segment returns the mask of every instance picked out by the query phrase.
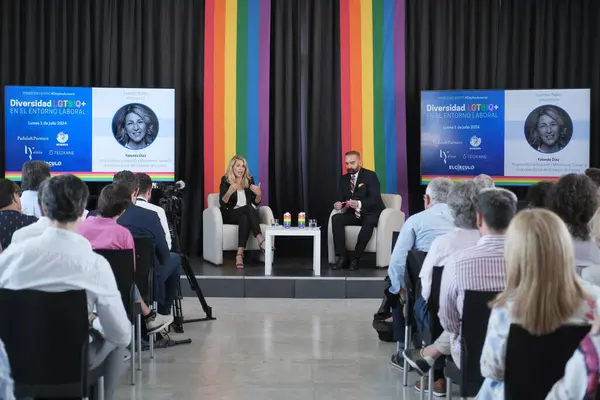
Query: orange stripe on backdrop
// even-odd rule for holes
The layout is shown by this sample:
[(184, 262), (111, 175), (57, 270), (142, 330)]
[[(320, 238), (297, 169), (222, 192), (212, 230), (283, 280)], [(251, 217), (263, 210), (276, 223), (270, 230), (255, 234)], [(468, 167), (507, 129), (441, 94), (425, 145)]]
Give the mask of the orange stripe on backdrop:
[(350, 96), (351, 130), (351, 142), (352, 150), (362, 152), (362, 79), (362, 72), (361, 25), (361, 0), (350, 0), (349, 12), (350, 44)]
[(214, 149), (213, 170), (214, 178), (214, 189), (218, 192), (220, 180), (225, 171), (223, 167), (225, 163), (225, 101), (224, 97), (225, 91), (225, 38), (226, 16), (226, 2), (223, 0), (216, 0), (215, 5), (214, 36), (215, 40), (214, 47), (214, 129), (213, 133)]

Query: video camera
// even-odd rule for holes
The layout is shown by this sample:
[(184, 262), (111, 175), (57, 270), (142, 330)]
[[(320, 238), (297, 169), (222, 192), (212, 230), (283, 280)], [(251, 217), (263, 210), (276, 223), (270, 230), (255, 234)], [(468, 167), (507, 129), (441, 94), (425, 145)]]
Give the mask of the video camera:
[(182, 190), (186, 187), (185, 182), (180, 180), (174, 183), (160, 182), (153, 182), (152, 186), (154, 190), (160, 191), (160, 195), (158, 198), (158, 205), (164, 209), (167, 214), (171, 213), (180, 217), (182, 212), (181, 201), (183, 197)]

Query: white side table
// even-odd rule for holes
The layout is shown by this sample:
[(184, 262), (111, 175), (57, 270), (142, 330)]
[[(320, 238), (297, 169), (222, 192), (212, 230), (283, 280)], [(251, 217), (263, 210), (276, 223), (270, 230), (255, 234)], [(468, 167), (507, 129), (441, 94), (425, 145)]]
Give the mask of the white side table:
[(314, 228), (300, 228), (296, 227), (286, 228), (280, 226), (278, 227), (267, 227), (265, 234), (265, 276), (270, 276), (272, 273), (273, 251), (271, 250), (273, 246), (273, 238), (276, 236), (313, 236), (313, 266), (314, 276), (320, 276), (321, 246), (321, 234), (320, 227)]

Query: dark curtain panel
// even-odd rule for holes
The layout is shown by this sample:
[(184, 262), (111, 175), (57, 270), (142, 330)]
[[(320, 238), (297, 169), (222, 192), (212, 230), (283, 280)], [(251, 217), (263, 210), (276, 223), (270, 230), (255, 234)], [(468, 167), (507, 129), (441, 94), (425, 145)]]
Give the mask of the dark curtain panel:
[(497, 78), (500, 0), (406, 0), (406, 56), (407, 152), (410, 210), (411, 214), (422, 210), (423, 206), (422, 196), (425, 190), (420, 184), (420, 90), (479, 89), (487, 89), (500, 88)]
[[(292, 213), (292, 221), (296, 220), (299, 211), (307, 212), (307, 218), (316, 218), (322, 228), (322, 242), (326, 243), (326, 226), (329, 214), (336, 199), (337, 185), (340, 175), (340, 99), (339, 32), (339, 1), (302, 0), (272, 0), (271, 61), (270, 192), (271, 206), (277, 218), (282, 219), (285, 211)], [(313, 245), (307, 241), (287, 241), (278, 239), (278, 253), (297, 254), (305, 253)], [(326, 246), (321, 247), (326, 253)]]
[[(191, 253), (197, 253), (200, 248), (200, 236), (203, 192), (202, 155), (202, 140), (204, 16), (204, 0), (44, 0), (12, 0), (0, 2), (0, 85), (44, 85), (67, 86), (176, 88), (176, 178), (187, 182), (182, 233), (184, 244)], [(0, 116), (0, 143), (4, 144), (4, 112)], [(0, 168), (4, 172), (4, 151), (0, 151)], [(4, 96), (2, 96), (2, 111), (4, 108)]]
[(592, 0), (502, 0), (501, 39), (499, 46), (499, 58), (501, 62), (498, 72), (498, 84), (510, 88), (591, 88), (591, 121), (590, 134), (591, 138), (590, 161), (591, 166), (600, 166), (600, 53), (597, 48), (600, 41), (600, 2)]
[[(591, 0), (407, 0), (407, 33), (406, 61), (408, 154), (411, 213), (422, 210), (421, 196), (425, 190), (420, 185), (420, 140), (420, 90), (591, 88), (591, 165), (600, 166), (600, 146), (598, 116), (600, 112), (600, 52), (596, 49), (600, 39), (600, 2)], [(512, 188), (520, 197), (525, 194), (526, 188)]]

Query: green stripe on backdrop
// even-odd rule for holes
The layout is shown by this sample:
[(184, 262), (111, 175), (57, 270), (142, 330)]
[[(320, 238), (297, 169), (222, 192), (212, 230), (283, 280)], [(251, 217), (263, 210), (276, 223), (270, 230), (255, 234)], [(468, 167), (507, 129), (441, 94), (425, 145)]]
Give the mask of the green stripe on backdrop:
[(385, 137), (384, 116), (384, 73), (383, 69), (384, 55), (383, 51), (384, 43), (383, 0), (372, 0), (372, 19), (373, 33), (372, 37), (373, 43), (373, 88), (374, 110), (374, 157), (375, 169), (382, 186), (382, 192), (387, 192), (386, 181)]
[[(248, 0), (237, 0), (237, 60), (236, 83), (236, 153), (248, 158), (248, 145)], [(234, 156), (227, 154), (226, 158)]]

